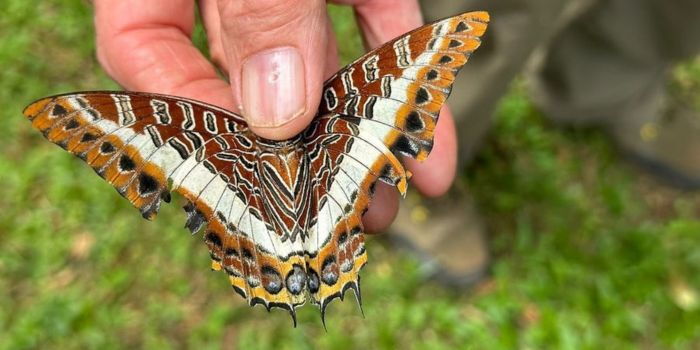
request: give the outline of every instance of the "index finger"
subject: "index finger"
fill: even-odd
[[[193,44],[190,38],[194,27],[195,3],[191,0],[148,1],[138,0],[95,0],[95,22],[98,59],[108,74],[126,89],[176,95],[203,101],[229,109],[233,109],[234,105],[229,85],[218,76],[214,67]]]

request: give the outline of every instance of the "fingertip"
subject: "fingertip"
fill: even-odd
[[[312,112],[304,111],[284,124],[274,127],[256,126],[249,123],[250,129],[257,135],[263,138],[271,140],[284,140],[289,139],[297,135],[306,129],[315,116],[316,110]],[[247,116],[245,120],[248,120]]]
[[[291,2],[283,0],[267,0],[251,2],[219,2],[223,47],[227,57],[229,75],[238,112],[245,118],[252,131],[264,138],[276,140],[288,139],[303,131],[315,115],[320,100],[326,64],[326,50],[328,39],[328,24],[324,1],[319,0],[300,2]]]

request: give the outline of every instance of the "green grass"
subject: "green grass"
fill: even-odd
[[[589,130],[563,130],[550,125],[532,106],[518,83],[502,103],[490,141],[462,177],[471,187],[493,234],[491,243],[496,256],[492,277],[470,292],[454,293],[421,280],[417,264],[374,237],[367,243],[371,262],[363,272],[364,319],[352,300],[332,304],[327,315],[328,332],[323,329],[316,309],[308,305],[299,311],[299,327],[293,328],[287,314],[249,307],[232,291],[222,273],[209,272],[209,255],[199,236],[191,237],[182,226],[185,217],[177,204],[164,207],[156,222],[148,222],[82,162],[45,141],[21,116],[22,107],[37,97],[74,90],[115,88],[94,59],[90,9],[80,0],[35,2],[8,0],[0,17],[0,147],[0,312],[0,349],[53,348],[291,348],[400,348],[567,348],[700,348],[700,196],[666,188],[624,162],[601,132]],[[674,88],[687,98],[696,99],[700,90],[700,62],[694,60],[679,67]],[[342,47],[345,61],[358,54],[359,41],[348,10],[332,9],[342,36],[354,39]],[[195,37],[202,43],[201,30]]]

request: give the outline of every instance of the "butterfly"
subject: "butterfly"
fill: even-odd
[[[187,227],[193,234],[200,231],[210,252],[212,268],[226,273],[234,290],[252,306],[261,304],[268,309],[275,307],[287,309],[295,320],[295,309],[309,299],[320,307],[322,318],[328,304],[351,288],[361,306],[359,271],[367,261],[361,217],[368,207],[377,180],[395,186],[405,195],[410,174],[400,162],[403,155],[423,161],[430,153],[439,112],[448,96],[457,73],[480,43],[489,21],[487,12],[470,12],[432,23],[405,34],[366,54],[342,69],[325,83],[318,113],[306,130],[290,140],[274,142],[252,134],[242,116],[212,105],[180,97],[138,92],[97,91],[70,93],[43,98],[27,106],[23,113],[47,139],[83,160],[135,206],[146,219],[154,219],[162,202],[171,202],[171,190],[186,198]]]

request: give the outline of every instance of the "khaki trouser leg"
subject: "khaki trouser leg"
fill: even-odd
[[[635,128],[660,116],[669,68],[676,61],[697,53],[700,48],[700,0],[606,0],[596,4],[556,35],[532,74],[533,98],[548,116],[558,121],[577,124],[605,124],[614,128]]]
[[[447,0],[423,0],[421,3],[427,22],[468,11],[485,10],[491,13],[491,22],[483,40],[483,45],[472,57],[456,81],[449,103],[454,113],[457,124],[459,141],[459,159],[462,166],[471,159],[491,124],[491,117],[499,100],[505,93],[514,76],[521,72],[526,62],[536,48],[542,45],[559,30],[591,4],[594,0],[469,0],[465,1]]]

